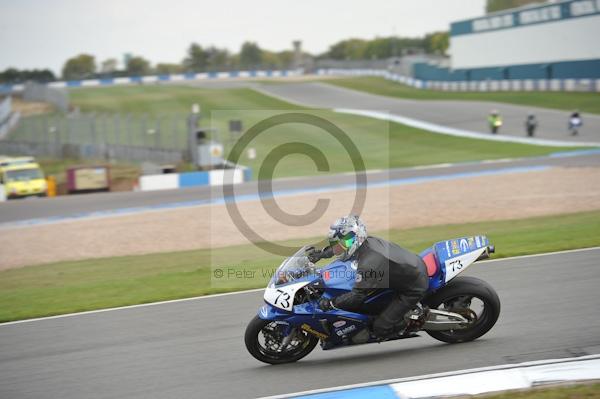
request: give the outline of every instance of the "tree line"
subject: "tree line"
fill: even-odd
[[[8,68],[0,73],[0,83],[13,83],[29,81],[29,80],[39,82],[50,82],[56,80],[56,76],[51,70],[47,69],[19,70],[15,68]]]
[[[260,48],[257,43],[248,41],[243,43],[238,53],[232,53],[225,49],[212,46],[204,47],[197,43],[191,43],[181,63],[159,63],[152,65],[150,61],[139,55],[126,56],[123,67],[119,68],[118,59],[112,58],[98,62],[94,56],[89,54],[80,54],[68,59],[62,67],[61,78],[67,80],[90,79],[129,76],[142,76],[150,74],[172,74],[235,70],[270,69],[288,69],[294,66],[294,52],[290,50],[275,52]],[[370,40],[356,39],[343,40],[330,46],[328,51],[315,57],[303,52],[302,57],[343,60],[374,59],[383,59],[418,52],[445,54],[449,41],[447,32],[436,32],[420,38],[387,37]],[[0,73],[0,83],[19,83],[29,80],[44,82],[56,81],[58,77],[50,70],[20,70],[10,68]]]
[[[448,32],[436,32],[428,34],[421,38],[384,37],[371,40],[355,39],[349,39],[341,41],[331,46],[328,51],[317,58],[345,60],[384,59],[397,56],[408,55],[416,53],[438,54],[445,55],[449,46],[449,37]]]
[[[513,8],[535,3],[540,3],[540,0],[486,0],[486,12],[490,13],[491,12],[499,11]]]

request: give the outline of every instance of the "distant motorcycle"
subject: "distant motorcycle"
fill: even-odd
[[[336,260],[321,268],[317,268],[305,255],[307,247],[303,247],[297,253],[283,261],[271,279],[264,293],[265,303],[246,328],[245,344],[251,355],[265,363],[278,364],[298,361],[310,353],[320,341],[323,350],[382,341],[371,333],[371,324],[375,316],[381,312],[393,297],[394,292],[390,289],[376,290],[367,297],[358,313],[339,310],[322,311],[317,305],[320,298],[331,298],[349,291],[354,287],[357,266],[355,261]],[[471,341],[482,336],[494,326],[500,314],[500,301],[494,289],[484,281],[473,277],[457,276],[477,260],[486,259],[495,250],[485,236],[473,236],[438,242],[420,254],[426,265],[429,278],[429,291],[418,306],[406,315],[406,328],[385,341],[415,337],[417,332],[422,330],[434,338],[447,343],[455,343]]]
[[[568,128],[570,135],[574,136],[578,134],[579,129],[582,127],[583,123],[581,118],[579,114],[575,114],[569,119]]]

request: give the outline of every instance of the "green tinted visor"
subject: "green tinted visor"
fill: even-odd
[[[355,233],[351,232],[339,238],[335,239],[335,238],[330,240],[330,246],[333,247],[334,245],[339,244],[346,250],[350,248],[354,244],[356,237]]]

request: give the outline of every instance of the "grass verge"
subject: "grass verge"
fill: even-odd
[[[327,80],[327,83],[338,86],[384,96],[420,100],[464,100],[508,103],[512,104],[556,109],[570,111],[577,109],[585,113],[600,114],[600,96],[596,93],[574,92],[447,92],[428,90],[421,90],[382,78],[374,77],[360,77],[358,78],[339,78]]]
[[[264,252],[250,245],[232,247],[147,255],[84,260],[32,266],[0,272],[0,322],[120,306],[129,305],[247,289],[264,287],[281,258]],[[379,232],[374,235],[384,236],[415,252],[420,252],[435,242],[465,235],[486,234],[497,249],[496,258],[588,247],[600,246],[600,211],[573,214],[496,222],[484,222],[461,225],[451,225]],[[288,245],[300,245],[321,240],[320,239],[285,242]],[[223,277],[215,277],[216,268],[222,271]]]
[[[211,123],[221,131],[222,139],[226,139],[227,124],[230,119],[241,119],[246,129],[262,118],[273,115],[277,111],[302,111],[322,117],[339,126],[359,148],[367,169],[382,169],[444,163],[515,157],[538,156],[569,149],[536,146],[512,143],[494,143],[484,140],[475,140],[437,134],[395,123],[388,123],[370,118],[339,114],[326,110],[314,111],[294,105],[246,88],[230,89],[211,89],[182,86],[135,86],[95,89],[77,89],[72,91],[72,101],[86,111],[146,113],[153,115],[168,113],[178,114],[189,111],[190,104],[200,103],[206,123]],[[300,140],[311,144],[323,151],[329,161],[331,173],[351,171],[352,167],[345,152],[339,145],[320,129],[298,124],[287,124],[280,127],[273,127],[259,137],[250,145],[256,149],[257,159],[242,158],[241,162],[257,171],[261,167],[275,166],[264,160],[276,145]],[[282,159],[275,171],[275,177],[303,176],[316,174],[314,162],[306,156],[292,156]]]
[[[295,112],[299,111],[320,117],[338,126],[358,148],[367,169],[382,169],[516,157],[538,156],[574,148],[545,147],[513,143],[492,142],[437,134],[399,124],[363,117],[336,113],[328,110],[309,110],[287,103],[246,88],[230,89],[212,89],[183,86],[145,86],[75,89],[70,91],[72,102],[84,111],[102,115],[115,113],[161,117],[165,123],[153,134],[155,142],[166,143],[180,149],[186,145],[184,121],[193,103],[201,104],[204,125],[212,125],[220,130],[219,140],[225,143],[225,153],[229,151],[237,138],[229,134],[228,121],[234,119],[241,120],[246,130],[259,121],[285,111]],[[245,151],[239,162],[252,168],[255,179],[261,167],[274,170],[274,177],[308,176],[320,173],[337,173],[353,171],[352,160],[338,141],[318,127],[297,123],[288,123],[271,127],[252,141],[248,146],[255,149],[256,157],[251,159]],[[268,156],[276,147],[295,142],[308,143],[323,153],[328,164],[327,172],[318,171],[313,160],[304,154],[294,154],[281,158]],[[147,141],[146,129],[132,127],[131,133],[116,134],[110,130],[115,128],[109,117],[109,123],[95,134],[102,135],[102,142],[117,140],[132,140],[139,145]],[[45,122],[32,120],[31,126],[44,126]],[[176,125],[170,124],[177,119]],[[172,132],[173,126],[179,126]]]

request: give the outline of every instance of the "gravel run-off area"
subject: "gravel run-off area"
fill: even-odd
[[[483,221],[514,219],[600,209],[600,168],[588,167],[569,167],[527,172],[373,188],[367,189],[365,206],[361,214],[371,233],[391,228],[402,229],[425,226]],[[221,247],[248,243],[247,239],[239,230],[224,205],[209,205],[118,216],[61,222],[43,225],[0,229],[0,270],[37,264],[69,260]],[[296,238],[323,236],[334,219],[350,211],[356,193],[352,191],[337,191],[329,193],[315,193],[278,198],[277,203],[285,213],[301,215],[312,210],[318,198],[329,199],[330,203],[324,214],[315,221],[305,226],[286,226],[270,216],[259,201],[240,202],[238,206],[244,221],[266,240],[282,240]]]

